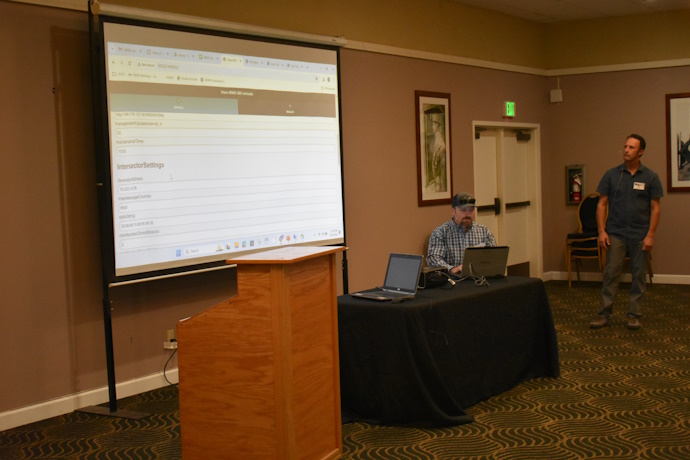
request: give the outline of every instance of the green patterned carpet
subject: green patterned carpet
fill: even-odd
[[[569,289],[566,282],[546,282],[558,336],[562,376],[557,379],[534,379],[466,410],[476,419],[472,424],[436,429],[424,429],[380,426],[352,422],[343,426],[343,459],[494,459],[498,460],[661,459],[690,459],[690,287],[675,285],[653,285],[647,292],[641,331],[628,331],[625,327],[626,285],[621,286],[616,314],[610,327],[595,331],[588,329],[588,324],[598,311],[600,283],[582,283]],[[176,387],[169,387],[120,400],[120,408],[154,414],[140,420],[128,420],[75,412],[0,433],[0,459],[180,459],[179,416]]]

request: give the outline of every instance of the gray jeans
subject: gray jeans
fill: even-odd
[[[642,250],[642,241],[636,242],[625,241],[609,236],[611,246],[606,250],[606,263],[602,288],[602,295],[600,316],[610,317],[613,312],[613,306],[617,293],[625,259],[626,253],[630,256],[630,270],[632,277],[630,292],[628,317],[641,317],[640,306],[643,294],[646,290],[646,281],[648,261],[648,253]]]

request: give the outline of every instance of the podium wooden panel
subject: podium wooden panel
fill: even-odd
[[[335,255],[343,247],[307,247],[293,246],[232,259],[227,262],[237,264],[237,295],[197,315],[181,321],[177,327],[182,454],[184,459],[334,459],[340,457],[342,449],[339,374]]]

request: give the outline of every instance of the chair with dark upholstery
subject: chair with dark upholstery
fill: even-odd
[[[583,259],[597,259],[600,272],[603,268],[604,260],[604,254],[598,244],[598,233],[596,219],[596,212],[599,199],[599,193],[593,193],[585,197],[580,203],[578,207],[579,230],[577,232],[568,234],[566,238],[565,249],[567,271],[569,288],[571,285],[571,274],[572,262],[575,261],[578,281],[580,281],[580,261]]]

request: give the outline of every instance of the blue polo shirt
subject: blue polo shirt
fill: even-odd
[[[634,241],[643,241],[649,229],[651,214],[651,200],[661,198],[663,194],[663,189],[657,174],[653,171],[641,164],[635,174],[631,175],[624,164],[607,170],[597,188],[599,194],[608,196],[609,200],[608,209],[608,219],[606,225],[606,232],[611,235],[623,240]]]

